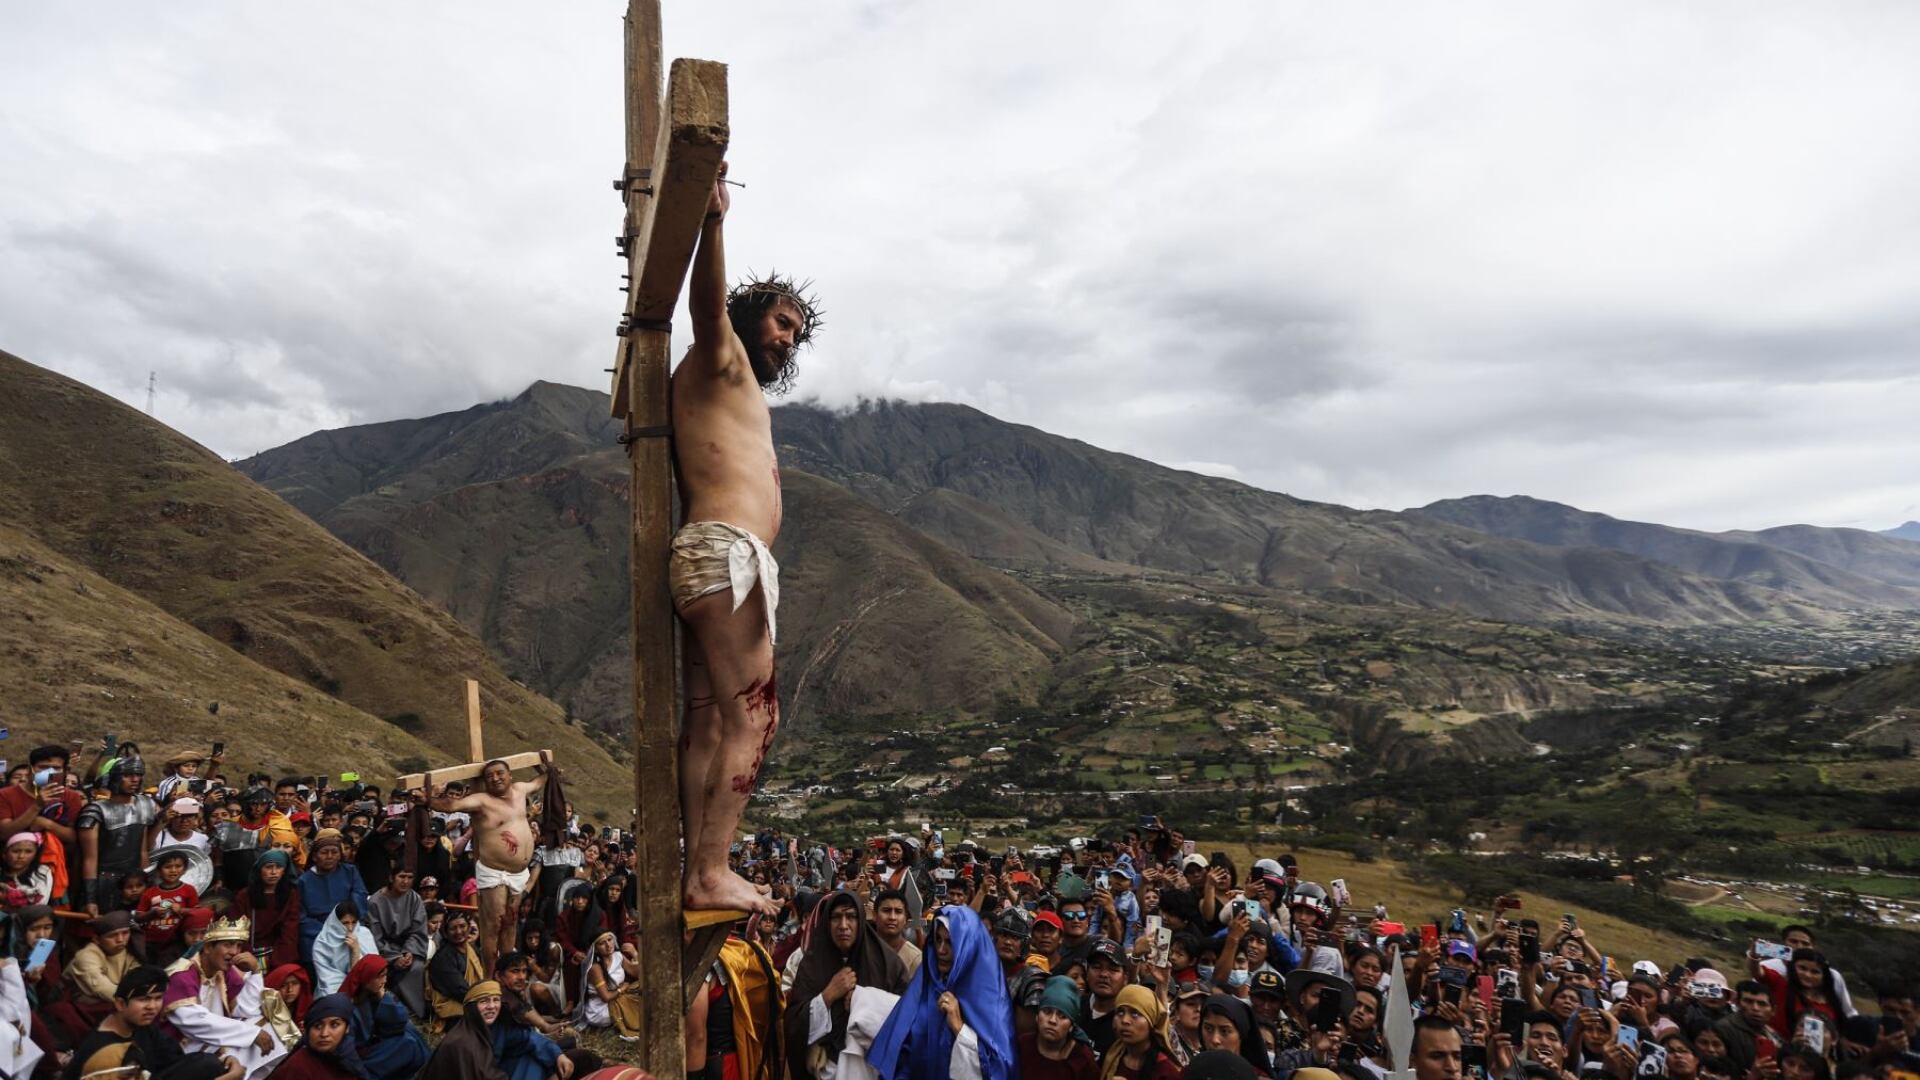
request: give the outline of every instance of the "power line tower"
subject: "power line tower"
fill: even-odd
[[[154,403],[157,372],[150,369],[145,412],[151,417],[154,413]]]

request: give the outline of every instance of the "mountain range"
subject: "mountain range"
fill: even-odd
[[[1626,520],[1530,497],[1475,496],[1434,502],[1411,513],[1498,536],[1563,547],[1595,547],[1629,554],[1700,576],[1779,590],[1828,607],[1920,609],[1920,545],[1884,534],[1855,529],[1791,525],[1750,532],[1705,532]]]
[[[786,718],[800,731],[821,722],[989,717],[1047,701],[1110,702],[1171,692],[1138,658],[1226,628],[1242,642],[1288,642],[1273,675],[1239,680],[1280,715],[1322,695],[1385,689],[1392,710],[1552,709],[1598,699],[1586,676],[1608,647],[1588,638],[1503,636],[1500,623],[1625,631],[1744,625],[1825,627],[1862,610],[1898,614],[1920,606],[1920,545],[1874,533],[1805,527],[1713,534],[1628,522],[1536,500],[1467,498],[1400,513],[1344,509],[1168,468],[952,405],[882,403],[842,412],[792,404],[773,411],[788,517],[776,547],[786,586],[779,656]],[[588,808],[620,805],[628,780],[616,737],[629,723],[626,463],[604,393],[540,382],[515,397],[441,415],[319,432],[232,466],[148,417],[68,379],[0,353],[0,667],[14,736],[156,732],[165,750],[222,738],[244,759],[281,770],[446,764],[466,752],[459,680],[481,679],[490,751],[553,746],[592,787]],[[1875,702],[1917,684],[1903,664],[1862,684]],[[1414,627],[1391,647],[1372,629]],[[1215,682],[1237,670],[1225,651]],[[1525,658],[1498,641],[1530,641]]]
[[[1920,542],[1920,521],[1910,520],[1899,526],[1892,529],[1882,531],[1880,535],[1888,536],[1909,541]]]
[[[878,403],[843,412],[793,404],[773,410],[789,520],[774,549],[784,568],[780,661],[788,717],[804,727],[810,714],[893,716],[988,709],[1000,701],[1032,702],[1079,635],[1070,606],[1034,587],[1034,574],[1194,576],[1353,605],[1435,609],[1518,623],[1687,626],[1765,621],[1820,627],[1852,609],[1920,609],[1920,561],[1905,556],[1906,543],[1852,530],[1790,528],[1716,538],[1650,525],[1679,539],[1620,538],[1597,526],[1523,529],[1507,515],[1439,505],[1409,512],[1357,511],[1169,468],[949,404]],[[320,432],[239,462],[236,466],[442,607],[488,643],[512,672],[600,730],[616,730],[627,716],[626,465],[604,393],[540,382],[514,398],[441,415]]]

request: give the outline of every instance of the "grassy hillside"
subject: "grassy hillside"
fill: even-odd
[[[9,355],[0,354],[0,517],[70,562],[119,586],[247,658],[374,717],[438,750],[436,764],[459,760],[467,754],[462,679],[481,680],[490,752],[550,746],[584,789],[610,805],[627,806],[628,772],[582,731],[567,724],[559,707],[506,677],[475,636],[398,581],[202,447],[102,394]],[[331,736],[324,730],[299,732],[292,748],[310,753]]]
[[[153,762],[179,750],[207,750],[214,741],[225,741],[232,767],[283,774],[360,770],[383,784],[399,771],[394,763],[423,761],[437,752],[421,740],[317,690],[247,660],[132,593],[79,566],[10,526],[0,526],[0,670],[5,672],[6,700],[0,707],[0,725],[10,728],[9,750],[17,761],[33,746],[79,738],[91,744],[108,734],[140,742]]]

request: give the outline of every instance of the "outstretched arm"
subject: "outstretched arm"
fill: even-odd
[[[707,212],[694,258],[688,289],[688,302],[697,355],[707,356],[719,371],[729,371],[744,360],[744,352],[727,317],[726,302],[728,291],[723,230],[724,218],[730,206],[730,198],[724,181],[728,166],[723,162],[707,207]]]

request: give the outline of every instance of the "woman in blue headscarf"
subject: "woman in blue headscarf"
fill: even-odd
[[[885,1080],[1010,1080],[1015,1074],[1011,1008],[1000,963],[988,928],[973,909],[949,905],[938,910],[929,962],[924,963],[871,1045],[867,1060]]]

